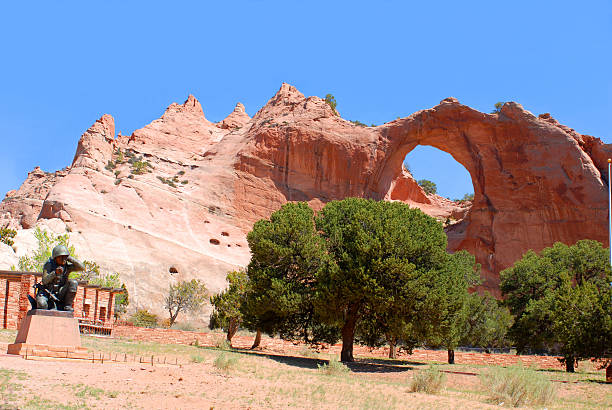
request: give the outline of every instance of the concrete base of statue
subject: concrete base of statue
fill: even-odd
[[[73,317],[73,312],[35,309],[28,311],[20,326],[15,342],[9,345],[7,353],[26,357],[31,356],[66,358],[87,358],[87,350],[81,346],[78,320]]]

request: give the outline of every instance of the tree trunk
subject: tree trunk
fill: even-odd
[[[262,334],[261,335],[261,330],[258,329],[256,335],[254,342],[251,348],[252,349],[254,349],[260,346]]]
[[[357,304],[350,304],[348,307],[344,325],[342,329],[342,341],[341,362],[354,362],[353,349],[354,335],[357,321],[358,317],[359,305]]]
[[[449,349],[447,350],[448,358],[448,364],[454,364],[455,362],[455,354],[454,349]]]
[[[606,382],[608,383],[612,383],[612,360],[608,366],[607,365],[606,372]]]
[[[396,359],[397,357],[397,351],[396,344],[396,340],[392,338],[390,338],[389,340],[388,338],[389,350],[389,358],[392,359]]]
[[[575,362],[575,358],[572,356],[568,356],[570,357],[565,357],[566,372],[574,373],[575,369],[574,368]]]
[[[230,348],[231,346],[231,340],[237,331],[239,327],[239,323],[238,321],[234,319],[230,319],[228,327],[227,335],[227,339],[230,344]]]
[[[169,329],[173,324],[175,321],[178,315],[180,310],[178,308],[174,314],[173,314],[171,309],[169,309],[170,316],[169,327],[168,325]]]

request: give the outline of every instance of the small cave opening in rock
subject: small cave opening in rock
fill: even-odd
[[[474,195],[474,186],[472,178],[467,169],[454,158],[451,154],[431,146],[417,145],[406,154],[402,163],[402,170],[396,178],[394,184],[389,193],[389,199],[403,201],[413,207],[417,207],[427,214],[441,221],[449,237],[449,242],[453,241],[453,236],[460,235],[464,230],[461,223],[468,214],[472,206]]]

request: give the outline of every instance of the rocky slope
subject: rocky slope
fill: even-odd
[[[32,241],[24,239],[36,223],[67,229],[82,258],[97,260],[105,270],[120,272],[129,289],[134,307],[144,307],[160,312],[164,292],[174,280],[201,277],[213,292],[225,286],[225,272],[248,264],[249,252],[245,237],[254,221],[267,216],[288,201],[307,201],[318,210],[325,202],[350,196],[403,201],[441,219],[454,222],[447,227],[450,250],[466,249],[476,255],[485,280],[482,288],[497,291],[499,271],[510,265],[528,249],[539,250],[557,241],[569,243],[588,237],[606,243],[607,181],[604,173],[611,147],[560,124],[547,114],[536,117],[516,103],[506,103],[499,114],[485,114],[463,105],[449,97],[433,108],[375,127],[361,127],[341,118],[319,97],[306,97],[289,84],[283,84],[275,96],[250,119],[240,102],[228,117],[219,123],[208,122],[198,101],[191,94],[183,105],[172,104],[160,118],[129,136],[115,135],[113,118],[106,114],[81,136],[72,165],[51,175],[35,168],[18,191],[11,191],[0,205],[0,222],[21,229],[16,242],[17,253],[26,253]],[[470,172],[476,190],[472,207],[425,194],[402,165],[405,155],[418,145],[430,145],[449,153]]]

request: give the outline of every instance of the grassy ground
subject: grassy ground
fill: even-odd
[[[93,352],[119,356],[165,357],[170,364],[174,358],[179,365],[98,362],[76,361],[25,360],[7,356],[0,361],[0,408],[44,409],[113,408],[339,408],[375,409],[380,408],[487,408],[493,406],[486,375],[492,366],[434,364],[435,369],[445,372],[445,383],[438,394],[411,393],[411,382],[417,372],[429,367],[431,363],[361,357],[345,371],[340,364],[325,365],[331,357],[305,348],[296,356],[258,352],[216,349],[207,347],[158,344],[82,336],[83,345]],[[609,408],[612,401],[612,385],[603,384],[603,373],[593,368],[590,363],[582,363],[575,374],[526,368],[529,374],[551,380],[556,392],[552,401],[545,408]],[[16,332],[0,331],[0,341],[13,342]]]

